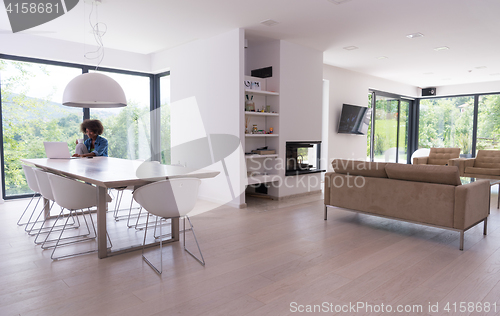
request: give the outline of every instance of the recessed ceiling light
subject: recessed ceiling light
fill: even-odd
[[[475,69],[484,69],[488,67],[485,66],[477,66],[479,67],[475,67]]]
[[[422,74],[426,75],[431,75],[435,73],[432,72],[427,72]]]
[[[425,36],[421,33],[414,33],[406,35],[406,37],[411,39],[412,38],[422,37]]]
[[[350,1],[352,0],[327,0],[330,2],[334,4],[339,5]]]
[[[376,58],[376,59],[380,60],[389,58],[386,56],[380,56]]]
[[[279,23],[279,22],[276,21],[271,19],[267,19],[269,20],[265,20],[261,22],[260,23],[267,26],[273,26]]]
[[[452,79],[450,78],[444,78],[441,80],[446,81],[448,81]]]
[[[500,73],[491,73],[493,74],[489,74],[492,76],[500,76]]]
[[[348,50],[355,50],[359,48],[355,46],[346,46],[348,47],[343,47],[343,49]]]
[[[449,47],[445,46],[441,47],[434,48],[435,51],[449,50]]]

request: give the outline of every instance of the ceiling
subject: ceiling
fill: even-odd
[[[99,21],[107,24],[107,31],[103,38],[105,47],[145,54],[149,54],[184,44],[199,39],[207,38],[238,28],[245,28],[248,34],[280,39],[310,47],[324,52],[324,63],[331,65],[420,87],[437,86],[500,80],[500,0],[494,0],[260,0],[174,0],[102,0],[102,4],[98,6]],[[89,44],[94,44],[88,21],[91,4],[81,1],[74,9],[55,20],[16,34],[20,36],[24,33]],[[6,11],[0,9],[0,46],[2,34],[11,33]],[[259,23],[270,18],[280,23],[273,26],[266,26]],[[423,37],[409,39],[405,35],[421,32]],[[434,51],[434,48],[448,46],[449,50]],[[344,50],[350,46],[356,46],[356,50]],[[337,5],[330,1],[346,1]]]

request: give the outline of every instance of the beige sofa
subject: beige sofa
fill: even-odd
[[[479,178],[500,179],[500,150],[478,150],[477,157],[475,158],[462,158],[454,159],[450,160],[450,165],[457,166],[459,170],[461,176]]]
[[[413,158],[413,164],[420,164],[441,165],[445,165],[449,164],[449,159],[460,158],[460,148],[430,148],[429,156],[425,157],[417,157]]]
[[[484,221],[484,233],[486,235],[490,201],[490,186],[487,180],[479,180],[462,186],[457,167],[448,166],[426,165],[410,165],[391,163],[380,163],[335,159],[332,164],[334,172],[326,173],[325,180],[324,202],[325,206],[324,219],[327,219],[328,207],[339,207],[363,213],[459,231],[460,235],[460,250],[463,250],[464,232],[479,223]]]

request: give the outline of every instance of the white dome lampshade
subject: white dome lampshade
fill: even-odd
[[[104,108],[123,107],[127,105],[125,94],[120,85],[113,79],[108,76],[98,73],[84,73],[71,80],[66,87],[63,94],[63,105],[72,107],[91,108]]]

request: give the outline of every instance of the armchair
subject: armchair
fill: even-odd
[[[415,157],[413,160],[413,164],[417,165],[418,164],[443,165],[449,165],[449,159],[459,158],[460,154],[460,148],[430,148],[430,152],[428,157]]]
[[[465,158],[451,159],[450,164],[458,167],[460,172],[460,176],[479,178],[500,179],[500,150],[478,150],[476,158]]]

